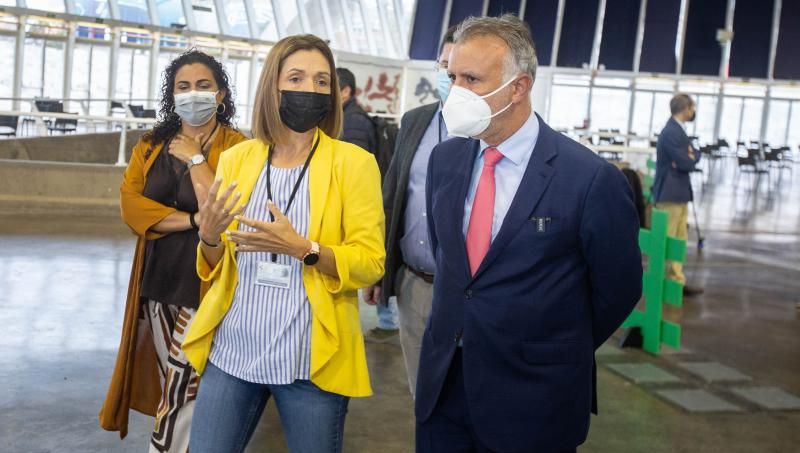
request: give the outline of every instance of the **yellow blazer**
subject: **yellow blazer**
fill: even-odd
[[[357,290],[377,282],[384,273],[384,213],[382,205],[381,178],[374,156],[356,146],[329,137],[319,129],[320,141],[309,167],[310,216],[309,239],[328,247],[333,251],[339,278],[330,277],[311,267],[304,267],[303,280],[312,311],[311,332],[311,381],[323,390],[351,397],[372,395],[358,310]],[[215,332],[231,304],[238,281],[235,246],[222,234],[225,251],[218,265],[212,269],[198,250],[197,268],[200,279],[214,282],[203,299],[183,344],[185,354],[198,373],[202,374],[208,359]],[[242,195],[239,204],[247,203],[268,157],[268,146],[257,140],[248,140],[221,154],[216,176],[222,179],[222,189],[235,180]],[[228,228],[236,231],[239,222],[234,221]]]

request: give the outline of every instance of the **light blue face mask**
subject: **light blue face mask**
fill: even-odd
[[[436,87],[437,93],[442,103],[445,102],[449,94],[452,84],[452,82],[446,70],[442,69],[437,72]]]
[[[181,119],[191,126],[198,127],[207,124],[215,114],[217,110],[216,92],[204,91],[193,91],[186,93],[182,93],[174,95],[175,101],[175,113],[179,115]]]

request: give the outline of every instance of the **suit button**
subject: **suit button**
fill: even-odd
[[[468,301],[469,300],[471,299],[473,295],[473,291],[471,290],[467,290],[465,293],[465,297]]]

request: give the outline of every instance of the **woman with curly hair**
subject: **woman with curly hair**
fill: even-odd
[[[181,345],[207,287],[197,277],[195,266],[198,237],[198,194],[203,198],[213,181],[221,152],[247,139],[233,127],[235,109],[228,75],[216,59],[197,50],[191,50],[179,56],[165,69],[159,119],[153,130],[145,133],[135,146],[121,186],[121,204],[122,218],[138,238],[130,282],[121,343],[107,399],[100,414],[101,427],[126,434],[129,407],[156,417],[149,451],[186,451],[199,379],[182,352]]]

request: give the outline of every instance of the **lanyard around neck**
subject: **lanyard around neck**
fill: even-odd
[[[288,215],[292,204],[313,156],[318,146],[320,139],[319,134],[306,160],[299,176],[293,188],[286,206],[283,212]],[[271,164],[274,151],[274,145],[271,145],[268,152],[266,180],[268,199],[274,203],[271,188]],[[272,262],[277,262],[277,254],[271,254],[271,258]],[[269,215],[270,221],[275,221],[275,217],[270,210]]]

